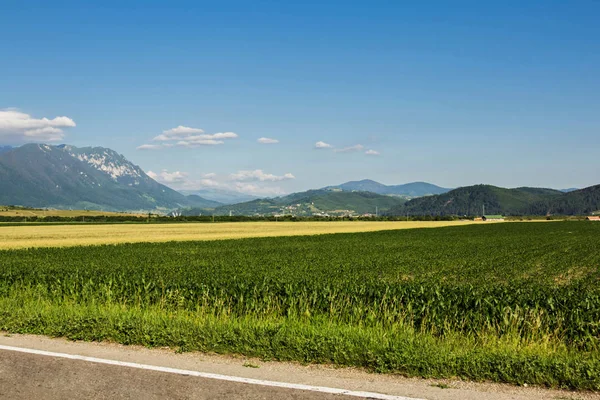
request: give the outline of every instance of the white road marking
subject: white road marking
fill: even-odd
[[[368,392],[354,391],[342,389],[272,381],[224,375],[172,368],[128,362],[90,357],[86,356],[52,352],[34,349],[0,345],[0,350],[12,351],[31,354],[83,361],[95,363],[140,369],[189,376],[233,382],[265,386],[316,392],[366,398],[370,399],[391,400],[426,400],[422,399]]]

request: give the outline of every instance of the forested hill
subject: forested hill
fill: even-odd
[[[550,214],[573,215],[584,215],[600,210],[600,185],[566,193],[552,189],[522,187],[513,189],[508,189],[487,185],[476,185],[456,189],[444,194],[413,199],[404,204],[390,210],[389,215],[469,215],[481,215],[484,204],[486,214],[519,215],[545,215]]]
[[[569,192],[558,198],[552,200],[549,207],[549,212],[552,214],[569,215],[585,215],[593,213],[600,210],[600,185],[596,185],[590,187]]]
[[[218,215],[228,215],[231,211],[231,215],[262,215],[289,214],[299,216],[309,216],[323,214],[337,215],[338,214],[353,215],[369,213],[375,214],[376,210],[383,212],[403,203],[404,199],[398,197],[386,196],[368,192],[350,192],[326,190],[321,189],[296,193],[281,197],[270,199],[260,199],[247,202],[219,207],[209,212]],[[188,215],[195,215],[203,210],[193,210],[182,211]]]

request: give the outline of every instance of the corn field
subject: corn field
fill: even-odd
[[[363,233],[196,242],[143,243],[86,247],[44,248],[0,251],[0,296],[6,305],[0,311],[0,329],[70,336],[95,340],[110,339],[128,343],[179,346],[183,349],[242,353],[270,358],[335,363],[422,376],[463,376],[471,378],[575,388],[600,389],[600,224],[581,222],[558,222],[554,223],[500,224]],[[443,345],[448,357],[438,360],[435,355],[422,355],[429,364],[421,366],[415,358],[407,358],[405,346],[414,346],[420,340],[427,341],[428,350]],[[175,321],[185,317],[190,331],[204,325],[203,338],[182,333],[173,336]],[[43,315],[53,307],[85,307],[87,316]],[[277,349],[278,340],[289,344],[305,334],[303,349]],[[136,326],[134,315],[154,315],[153,328]],[[209,343],[209,325],[230,329]],[[475,368],[468,364],[483,357],[491,357]],[[350,345],[347,336],[364,335]],[[332,347],[331,341],[340,341],[343,351]],[[326,344],[311,342],[317,333]],[[464,361],[448,361],[460,353]],[[367,344],[376,336],[382,343]]]

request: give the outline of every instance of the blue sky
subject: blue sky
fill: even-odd
[[[600,183],[600,3],[596,1],[506,1],[502,2],[450,1],[397,2],[307,1],[151,2],[1,1],[0,13],[0,145],[35,141],[111,147],[174,188],[215,187],[237,189],[256,194],[285,193],[368,177],[391,185],[422,180],[448,187],[487,183],[504,186],[582,187]],[[259,138],[277,139],[279,143],[261,144]],[[316,142],[325,142],[332,147],[315,149]],[[152,140],[162,134],[171,140]],[[153,145],[151,150],[137,149],[143,145]]]

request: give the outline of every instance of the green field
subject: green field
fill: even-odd
[[[114,340],[122,343],[249,355],[269,359],[336,364],[415,376],[452,377],[579,389],[600,390],[600,223],[559,222],[479,225],[363,233],[196,242],[141,243],[86,247],[44,248],[0,251],[0,330],[34,333],[88,340]]]

